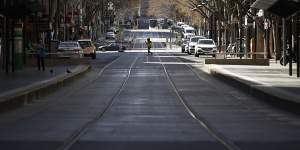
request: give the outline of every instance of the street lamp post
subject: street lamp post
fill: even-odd
[[[283,48],[282,46],[283,50],[283,61],[285,64],[286,60],[286,43],[287,45],[286,38],[286,20],[284,17],[282,20],[282,38]]]
[[[52,0],[48,0],[48,10],[49,8],[48,13],[49,13],[48,16],[48,43],[49,41],[48,46],[48,50],[50,54],[51,52],[51,42],[52,38],[51,34],[52,26],[52,18],[51,17],[52,13],[51,15],[52,11],[52,2],[51,4]],[[51,55],[50,56],[51,58]]]
[[[114,3],[110,1],[108,3],[108,11],[111,12],[107,15],[109,15],[109,21],[108,25],[111,26],[112,18],[114,16],[112,16],[114,13],[113,14],[114,10]]]
[[[248,17],[246,14],[245,19],[245,24],[244,22],[245,26],[245,31],[244,29],[245,33],[245,43],[246,45],[244,51],[245,55],[245,59],[248,59],[249,43],[249,42],[248,33],[249,35],[248,30]]]

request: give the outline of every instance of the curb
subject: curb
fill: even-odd
[[[23,106],[31,102],[49,94],[62,87],[66,84],[87,72],[91,69],[91,65],[80,65],[70,71],[73,72],[68,74],[66,73],[62,74],[46,80],[40,81],[24,87],[19,88],[0,94],[0,110],[1,112],[6,111]]]
[[[293,104],[300,105],[300,100],[299,96],[281,89],[274,87],[273,87],[269,85],[252,79],[248,77],[242,76],[239,75],[231,72],[216,65],[210,65],[205,69],[207,69],[207,73],[208,73],[213,76],[224,81],[232,84],[252,95],[258,96],[268,101],[275,101],[280,103]]]

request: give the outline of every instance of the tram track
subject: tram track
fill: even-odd
[[[92,125],[98,121],[111,109],[115,102],[116,98],[120,95],[127,83],[130,77],[132,69],[136,63],[139,57],[137,55],[131,64],[128,70],[127,76],[126,76],[121,85],[117,91],[112,97],[109,101],[104,110],[99,113],[92,119],[74,132],[70,137],[63,142],[56,150],[68,150],[85,134]],[[98,77],[97,78],[101,77],[101,76],[106,69],[114,63],[116,62],[114,60],[113,62],[107,65],[98,73]]]
[[[239,150],[241,149],[214,128],[198,113],[192,108],[180,93],[173,80],[168,71],[166,66],[158,55],[158,58],[161,63],[166,78],[181,104],[182,104],[187,112],[192,118],[198,122],[201,127],[205,129],[208,133],[228,150]],[[64,141],[62,145],[61,145],[55,150],[67,150],[71,149],[74,144],[78,141],[79,141],[82,136],[87,132],[92,125],[98,121],[111,109],[115,102],[115,100],[121,93],[126,85],[131,74],[132,69],[136,62],[137,62],[138,56],[137,56],[133,62],[132,62],[127,74],[126,78],[123,81],[120,87],[110,100],[105,109],[101,112],[95,117],[73,133],[68,139]],[[110,65],[106,65],[108,66],[104,68],[99,72],[99,78],[101,75]]]
[[[158,56],[159,60],[164,70],[164,72],[169,83],[176,95],[178,99],[184,107],[190,116],[198,122],[209,134],[221,144],[228,150],[241,150],[241,148],[240,148],[229,139],[212,126],[198,113],[192,108],[179,91],[175,84],[174,80],[173,80],[168,71],[166,66],[161,59],[159,55]],[[197,77],[199,78],[198,74]],[[195,71],[193,70],[192,70],[193,72]],[[193,68],[188,68],[191,69]]]

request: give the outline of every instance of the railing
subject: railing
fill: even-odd
[[[221,58],[221,57],[225,59],[230,58],[238,58],[243,59],[241,58],[248,59],[249,59],[255,55],[255,56],[260,55],[265,55],[265,52],[246,52],[248,53],[244,52],[228,52],[224,51],[226,52],[224,53],[225,52],[216,54],[220,56],[217,58]]]

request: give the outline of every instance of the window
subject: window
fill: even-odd
[[[60,42],[59,47],[78,47],[78,44],[76,43],[61,43]]]
[[[214,45],[214,41],[210,40],[201,40],[200,39],[199,44],[210,45]]]
[[[200,38],[201,39],[204,39],[200,37],[196,37],[198,38],[193,38],[192,37],[191,42],[198,42]]]
[[[150,27],[154,28],[155,27],[157,26],[157,20],[151,19],[150,20]]]
[[[79,43],[82,48],[91,47],[92,45],[91,41],[79,41]]]
[[[194,30],[186,30],[186,33],[194,33]]]

